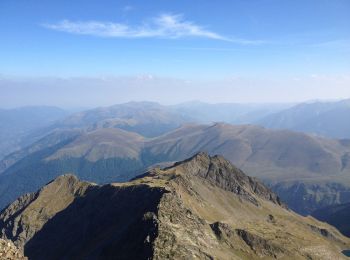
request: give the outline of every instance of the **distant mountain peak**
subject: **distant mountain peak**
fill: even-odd
[[[340,101],[326,102],[316,101],[298,104],[294,106],[278,112],[266,116],[257,121],[257,123],[269,128],[284,129],[316,134],[334,138],[349,138],[350,120],[350,99],[345,99]]]

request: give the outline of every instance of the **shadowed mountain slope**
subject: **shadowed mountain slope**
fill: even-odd
[[[24,248],[25,253],[31,259],[226,259],[268,259],[272,258],[291,259],[341,259],[341,250],[350,246],[350,240],[344,237],[334,228],[309,217],[302,217],[288,210],[270,190],[254,178],[249,177],[222,157],[218,156],[211,157],[204,153],[199,153],[193,157],[163,170],[154,169],[128,183],[114,183],[102,186],[80,181],[72,175],[61,176],[35,193],[24,195],[10,205],[0,213],[0,231],[3,237],[13,240],[16,245]]]
[[[335,205],[334,205],[314,211],[311,215],[322,221],[324,221],[334,226],[340,230],[343,234],[349,237],[350,237],[350,203],[345,204]]]

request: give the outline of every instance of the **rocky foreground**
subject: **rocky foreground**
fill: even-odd
[[[22,248],[29,259],[274,259],[343,259],[341,251],[350,247],[350,240],[341,235],[335,228],[309,217],[302,217],[287,209],[277,196],[257,180],[246,175],[222,157],[218,156],[211,157],[204,153],[199,153],[193,157],[165,169],[154,169],[127,183],[115,183],[101,186],[91,183],[79,181],[74,175],[61,176],[38,191],[21,197],[0,213],[0,236],[12,240],[17,247]]]

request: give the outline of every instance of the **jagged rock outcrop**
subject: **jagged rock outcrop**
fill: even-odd
[[[31,259],[191,259],[337,259],[341,258],[341,250],[349,247],[350,241],[333,228],[312,218],[302,217],[290,211],[282,204],[277,196],[257,180],[246,175],[219,155],[211,157],[204,153],[199,153],[191,158],[164,169],[155,168],[127,183],[114,183],[101,186],[91,183],[80,181],[72,175],[61,176],[35,193],[23,196],[3,210],[0,214],[0,233],[3,238],[10,239],[19,247],[24,247],[24,253]],[[320,252],[327,252],[324,257],[320,256]]]
[[[3,260],[27,260],[27,259],[19,249],[10,241],[2,239],[0,239],[0,259]]]
[[[254,251],[257,255],[263,257],[267,257],[265,256],[276,258],[283,255],[284,251],[282,247],[276,245],[272,242],[251,233],[245,230],[239,229],[232,229],[229,225],[220,222],[216,222],[210,225],[216,235],[221,242],[226,244],[233,248],[237,245],[242,245],[242,249],[244,250],[244,247]]]
[[[180,165],[187,176],[193,174],[206,180],[212,185],[216,186],[222,189],[236,194],[241,198],[249,201],[258,206],[259,202],[254,198],[253,194],[257,195],[260,197],[282,206],[282,203],[277,195],[256,179],[246,175],[240,170],[221,156],[210,157],[202,152],[187,160],[175,164],[175,166]]]

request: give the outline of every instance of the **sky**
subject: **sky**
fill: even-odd
[[[350,97],[350,1],[346,0],[215,0],[155,0],[151,1],[73,0],[48,1],[36,0],[0,0],[0,107],[10,107],[26,105],[52,105],[68,107],[108,105],[134,100],[148,100],[171,104],[192,100],[200,100],[208,102],[231,102],[252,103],[275,102],[300,102],[313,99],[341,99]]]

